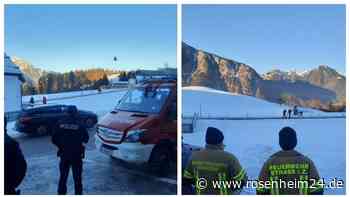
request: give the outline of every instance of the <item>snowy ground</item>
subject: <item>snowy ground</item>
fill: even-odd
[[[142,169],[137,169],[138,166],[133,166],[111,158],[100,153],[96,150],[86,151],[86,158],[83,162],[83,193],[91,195],[141,195],[151,194],[155,195],[166,194],[176,194],[176,180],[171,184],[166,183],[163,179],[169,180],[165,178],[162,179],[146,172]],[[27,173],[22,183],[19,188],[22,194],[31,195],[53,195],[57,194],[57,189],[59,174],[59,160],[56,156],[56,154],[50,154],[44,156],[27,158],[28,168]],[[71,172],[67,182],[68,187],[68,194],[74,194],[74,187]]]
[[[126,92],[127,91],[123,90],[121,91],[117,91],[105,93],[98,94],[89,96],[79,97],[67,99],[52,101],[48,100],[48,103],[66,104],[69,105],[76,105],[78,109],[93,111],[95,113],[100,117],[109,112],[116,106],[118,102]]]
[[[270,116],[281,117],[282,115],[282,111],[291,107],[274,103],[273,103],[254,97],[226,92],[203,87],[192,86],[182,88],[182,116],[193,116],[194,113],[200,113],[202,117],[211,116],[217,116],[240,117],[272,117]],[[327,113],[316,110],[304,108],[298,109],[302,111],[304,116],[324,116],[345,115],[345,113]]]
[[[296,149],[313,160],[319,171],[321,177],[325,178],[325,181],[329,181],[333,178],[337,178],[345,181],[346,173],[346,136],[345,119],[328,119],[326,120],[319,119],[315,120],[241,120],[239,121],[199,120],[195,132],[191,134],[183,134],[183,142],[203,147],[205,144],[205,132],[207,127],[212,126],[219,128],[224,132],[225,137],[224,144],[226,145],[225,150],[230,152],[236,155],[240,161],[242,165],[247,171],[250,180],[256,179],[264,162],[275,152],[280,150],[278,143],[278,131],[285,126],[291,126],[297,131],[298,137],[298,145]],[[345,188],[341,189],[326,190],[325,193],[330,194],[345,194]],[[245,189],[244,194],[253,194],[256,192],[251,189]]]
[[[336,119],[302,119],[238,120],[207,120],[201,119],[197,120],[195,124],[194,133],[182,133],[184,143],[190,144],[203,147],[205,144],[205,132],[208,126],[216,127],[222,130],[225,136],[225,150],[235,154],[247,172],[250,180],[256,180],[263,164],[272,154],[280,150],[278,142],[278,133],[281,128],[285,126],[290,126],[296,130],[298,135],[298,144],[296,149],[313,160],[319,171],[321,177],[327,182],[335,178],[345,181],[346,175],[346,118],[338,118]],[[229,93],[201,87],[188,87],[183,89],[182,111],[184,116],[191,116],[196,113],[213,116],[256,117],[281,116],[282,110],[287,107],[265,101],[257,98]],[[305,116],[331,116],[338,113],[327,113],[309,109],[303,109]],[[345,194],[345,188],[340,189],[326,189],[325,194]],[[243,194],[255,194],[255,189],[244,188]]]
[[[80,96],[84,96],[88,95],[97,94],[98,92],[98,90],[83,90],[79,91],[74,91],[58,93],[48,94],[43,94],[24,96],[22,97],[22,101],[23,103],[27,103],[29,102],[31,97],[33,97],[36,103],[37,102],[42,102],[43,96],[47,97],[48,100],[53,99],[57,99],[71,97]],[[120,89],[104,89],[103,88],[102,93],[108,92],[112,92]]]

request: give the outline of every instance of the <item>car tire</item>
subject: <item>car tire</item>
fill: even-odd
[[[88,118],[87,120],[86,118],[85,124],[87,128],[92,128],[95,124],[93,119],[92,118]]]
[[[149,162],[151,169],[152,172],[159,176],[166,176],[168,173],[170,169],[171,161],[171,154],[169,148],[166,146],[157,146],[152,152],[152,154]]]
[[[49,132],[49,128],[45,125],[40,125],[37,129],[37,133],[39,136],[43,136],[48,134]]]

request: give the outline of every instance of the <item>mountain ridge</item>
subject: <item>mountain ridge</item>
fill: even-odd
[[[297,105],[305,107],[310,107],[320,109],[329,110],[331,104],[339,101],[345,102],[345,77],[340,75],[339,73],[327,66],[322,66],[299,75],[297,73],[281,71],[268,75],[264,74],[260,75],[252,66],[195,48],[183,42],[182,45],[182,82],[183,86],[202,86],[230,92],[259,97],[269,101],[278,103],[285,102],[291,105]]]

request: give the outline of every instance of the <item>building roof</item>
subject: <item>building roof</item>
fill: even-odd
[[[13,63],[10,57],[5,54],[4,59],[4,74],[7,75],[14,75],[18,76],[21,81],[24,82],[25,80],[23,75],[21,71],[17,65]]]
[[[135,74],[139,76],[168,76],[177,75],[177,71],[176,68],[161,68],[163,69],[153,70],[136,70]]]

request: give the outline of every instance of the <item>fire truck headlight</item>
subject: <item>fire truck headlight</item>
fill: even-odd
[[[146,131],[146,129],[137,129],[135,130],[130,130],[127,134],[125,140],[125,142],[139,142],[141,137],[143,136],[144,131]]]

